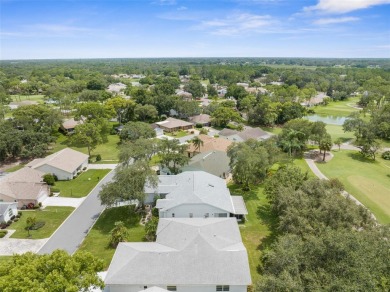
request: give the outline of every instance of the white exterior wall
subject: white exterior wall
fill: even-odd
[[[10,205],[4,213],[3,216],[4,219],[2,220],[0,220],[0,222],[2,221],[6,222],[10,220],[12,216],[16,216],[18,213],[17,207],[17,203],[13,203],[15,204]],[[10,216],[10,211],[8,210],[11,210],[11,214]]]
[[[73,173],[70,173],[51,166],[46,164],[36,168],[36,169],[45,173],[54,174],[57,176],[58,180],[71,180],[77,172]]]
[[[106,285],[105,292],[140,292],[144,290],[144,285]],[[177,292],[216,292],[216,285],[193,285],[191,286],[177,286]],[[229,292],[247,292],[247,285],[235,285],[230,287]],[[167,289],[167,285],[160,285],[152,284],[146,286],[149,288],[155,286],[165,289]]]
[[[193,215],[193,218],[204,218],[206,213],[210,213],[208,217],[213,218],[214,218],[216,213],[222,213],[227,214],[226,217],[230,217],[230,213],[226,211],[209,205],[203,204],[187,204],[183,205],[177,206],[166,211],[160,211],[159,213],[159,217],[162,218],[173,218],[172,213],[176,214],[175,215],[174,218],[190,218],[190,213],[194,214]]]

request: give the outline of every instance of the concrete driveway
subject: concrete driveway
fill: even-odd
[[[5,256],[11,256],[14,254],[22,254],[30,251],[35,253],[46,243],[48,239],[18,239],[10,238],[8,237],[12,234],[14,230],[8,230],[8,232],[7,236],[1,239],[0,240],[0,255]]]
[[[39,249],[38,254],[43,254],[50,253],[57,249],[61,249],[66,250],[69,254],[73,254],[78,248],[93,225],[105,207],[101,205],[100,199],[98,197],[98,193],[100,192],[102,185],[112,180],[115,170],[113,170],[106,175],[90,193],[80,205],[63,223],[46,243],[43,247]]]
[[[57,197],[47,197],[42,203],[42,204],[44,207],[49,206],[54,206],[58,207],[61,206],[67,206],[76,208],[80,206],[80,205],[84,200],[86,198],[77,198]]]

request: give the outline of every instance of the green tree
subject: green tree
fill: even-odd
[[[127,100],[121,97],[114,97],[116,98],[111,98],[106,101],[105,106],[108,112],[116,113],[114,114],[121,125],[123,121],[133,120],[135,116],[134,111],[136,105],[134,101],[130,100]]]
[[[122,165],[117,169],[112,182],[105,184],[99,194],[99,198],[104,205],[110,206],[114,205],[118,202],[124,201],[137,200],[142,203],[145,198],[144,188],[146,184],[152,186],[156,186],[158,178],[155,172],[150,167],[148,161],[138,160],[132,164]]]
[[[237,122],[241,122],[242,120],[238,112],[233,109],[229,107],[227,107],[219,106],[211,115],[211,120],[213,125],[220,127],[225,127],[227,126],[229,122],[233,121]]]
[[[156,217],[152,217],[145,225],[145,231],[146,235],[145,236],[148,241],[155,241],[157,236],[156,234],[157,232],[158,223],[159,219]]]
[[[115,221],[115,226],[110,232],[110,240],[109,245],[114,248],[116,248],[119,243],[127,241],[128,233],[128,231],[126,227],[122,221],[117,221],[116,223]]]
[[[119,154],[119,159],[122,164],[127,165],[139,160],[150,161],[151,157],[157,152],[157,148],[158,142],[155,140],[140,138],[132,142],[130,141],[125,141],[121,143]]]
[[[332,147],[333,143],[332,142],[331,136],[328,134],[324,137],[322,138],[319,144],[319,149],[323,151],[323,161],[325,161],[326,151],[330,151]]]
[[[92,151],[98,146],[96,145],[102,144],[104,140],[102,136],[101,129],[99,126],[89,122],[86,122],[75,127],[75,129],[74,133],[71,137],[71,143],[74,145],[81,145],[87,147],[88,151],[88,155],[91,156],[91,151]]]
[[[185,152],[189,146],[185,144],[181,145],[179,140],[175,139],[171,140],[165,139],[161,139],[158,146],[159,154],[161,158],[161,165],[168,168],[173,174],[178,174],[180,167],[184,166],[184,165],[188,164],[189,159]]]
[[[202,147],[204,143],[203,140],[200,139],[199,136],[197,136],[193,138],[191,142],[195,148],[195,152],[197,149],[199,153],[200,151],[201,145]]]
[[[343,143],[343,142],[342,138],[337,138],[334,142],[334,144],[338,146],[340,152],[341,146]]]
[[[187,92],[191,93],[194,98],[199,98],[203,96],[206,92],[206,90],[200,82],[196,80],[190,80],[189,83],[184,86],[184,88]]]
[[[120,137],[121,141],[134,141],[140,138],[146,138],[144,139],[152,138],[156,137],[156,133],[148,123],[140,122],[127,122],[129,123],[125,124],[120,134]]]
[[[158,112],[156,108],[152,105],[146,104],[148,105],[143,105],[137,104],[134,110],[134,113],[137,119],[143,121],[143,122],[148,121],[153,121],[157,119]]]
[[[29,216],[28,218],[27,216],[26,223],[26,229],[28,232],[28,237],[30,237],[31,236],[30,231],[34,225],[35,225],[37,221],[36,222],[36,217]]]
[[[86,291],[92,287],[103,289],[104,283],[99,277],[97,273],[103,270],[103,261],[93,256],[89,253],[79,252],[72,256],[62,250],[55,250],[52,254],[38,255],[30,252],[20,255],[14,255],[11,260],[3,263],[0,268],[0,284],[1,290],[5,292],[20,291],[67,291],[71,292]]]
[[[47,183],[48,185],[53,186],[55,185],[55,179],[53,175],[51,174],[45,174],[43,177],[43,181]]]

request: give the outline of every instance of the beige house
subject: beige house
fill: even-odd
[[[199,148],[197,148],[191,143],[187,149],[188,157],[192,157],[198,153],[202,153],[212,151],[220,151],[227,152],[228,147],[234,142],[221,138],[211,137],[207,135],[202,134],[197,137],[204,142],[202,146],[201,144]]]
[[[189,118],[189,121],[195,124],[201,124],[203,126],[210,126],[211,124],[211,119],[210,115],[206,114],[202,114],[194,116],[193,116]]]
[[[28,167],[25,167],[21,169],[12,173],[6,175],[0,178],[0,201],[5,202],[17,202],[19,208],[26,206],[30,204],[36,205],[41,202],[49,196],[49,188],[47,184],[43,182],[42,178],[45,173]]]
[[[60,127],[63,132],[69,134],[74,132],[76,126],[77,126],[84,123],[83,119],[77,120],[76,120],[73,118],[69,119],[68,119],[63,122]]]
[[[165,131],[169,132],[173,132],[181,130],[185,130],[192,129],[193,127],[193,123],[184,121],[179,119],[174,119],[176,118],[169,117],[164,121],[154,123],[156,124],[162,129]]]
[[[88,160],[89,156],[85,154],[70,148],[66,148],[44,158],[36,159],[26,165],[29,167],[43,172],[53,174],[57,176],[58,180],[69,180],[74,178],[81,171],[88,166]]]

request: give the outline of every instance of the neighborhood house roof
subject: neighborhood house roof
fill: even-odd
[[[17,207],[17,203],[13,202],[0,202],[0,218],[9,207],[9,206],[16,205]]]
[[[6,182],[0,181],[0,195],[4,195],[8,197],[12,198],[16,200],[35,200],[39,197],[42,192],[47,191],[47,185],[44,183],[22,182]]]
[[[230,213],[235,213],[229,190],[226,185],[225,180],[222,179],[214,175],[201,171],[186,171],[175,176],[177,185],[173,189],[172,191],[167,194],[165,199],[161,199],[157,200],[157,207],[163,211],[185,204],[205,204],[210,205]]]
[[[63,170],[69,173],[73,173],[77,168],[87,160],[89,156],[85,154],[70,148],[66,148],[44,158],[36,159],[31,162],[27,164],[27,166],[35,169],[40,167],[43,165],[48,165],[53,167],[59,169]]]
[[[170,117],[164,121],[160,122],[157,122],[155,123],[166,128],[168,128],[172,129],[173,128],[177,128],[189,126],[193,125],[193,123],[188,122]]]
[[[204,124],[209,123],[211,122],[211,118],[210,115],[206,114],[201,114],[199,115],[193,116],[188,119],[191,121],[191,122],[196,124],[197,123]]]
[[[106,285],[114,284],[129,285],[147,285],[152,283],[156,285],[214,285],[222,283],[226,285],[251,285],[251,280],[247,252],[242,242],[238,226],[235,218],[191,218],[171,219],[161,218],[158,225],[156,242],[144,243],[140,242],[124,243],[119,244],[109,268],[105,281]]]
[[[203,152],[193,157],[186,166],[182,167],[181,171],[203,171],[220,177],[224,172],[226,176],[230,169],[229,164],[230,160],[226,153],[227,152],[212,150],[211,151]],[[229,140],[224,140],[227,141]]]
[[[248,214],[248,213],[244,200],[242,196],[231,196],[231,197],[236,214]]]
[[[258,127],[254,128],[248,126],[246,127],[245,127],[243,131],[232,130],[226,128],[219,132],[219,135],[225,137],[236,136],[244,141],[251,139],[259,140],[260,139],[267,139],[271,137],[270,133],[266,132],[259,128]]]
[[[8,174],[1,179],[0,182],[6,181],[9,182],[23,182],[23,183],[27,182],[31,182],[38,183],[42,182],[42,178],[45,173],[28,167],[24,167],[14,172]]]
[[[196,152],[194,151],[203,152],[207,152],[212,150],[216,150],[226,152],[227,152],[228,147],[234,142],[221,138],[219,138],[211,137],[207,135],[202,134],[198,136],[199,139],[203,141],[203,145],[200,145],[199,149],[196,149],[192,142],[189,145],[188,152]]]
[[[77,121],[73,118],[66,120],[62,123],[62,126],[63,128],[68,130],[69,129],[73,129],[78,125],[83,124],[83,120],[81,119]]]

